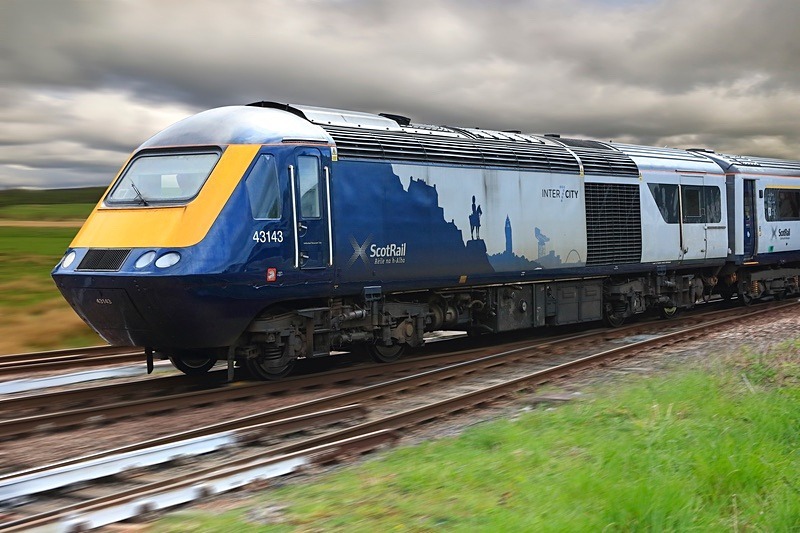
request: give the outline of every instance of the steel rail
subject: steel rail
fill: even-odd
[[[127,347],[121,348],[117,347],[114,353],[109,353],[104,350],[98,350],[97,354],[91,353],[45,356],[37,354],[30,358],[19,358],[16,354],[9,356],[4,356],[0,361],[0,375],[6,375],[17,374],[21,372],[27,372],[83,368],[92,366],[115,365],[140,361],[144,363],[144,351]]]
[[[119,353],[122,351],[130,351],[136,349],[129,347],[122,347],[107,345],[96,346],[73,348],[58,349],[35,352],[30,352],[7,354],[0,354],[0,363],[29,360],[34,359],[43,359],[51,357],[62,357],[92,355],[111,355]]]
[[[364,435],[284,455],[277,455],[273,452],[265,452],[262,457],[246,457],[234,459],[223,469],[217,467],[132,489],[2,524],[3,531],[24,531],[51,526],[60,522],[64,531],[83,531],[192,501],[198,498],[235,489],[252,482],[284,475],[316,462],[325,461],[344,453],[364,453],[399,438],[398,433],[387,430]]]
[[[354,419],[363,419],[368,411],[360,405],[347,405],[340,407],[311,413],[301,416],[250,424],[242,424],[225,430],[219,431],[212,427],[202,428],[111,450],[101,453],[0,476],[0,503],[74,484],[118,474],[134,468],[140,468],[168,462],[180,457],[209,453],[236,444],[241,445],[255,441],[268,435],[272,438],[312,427],[317,428]]]

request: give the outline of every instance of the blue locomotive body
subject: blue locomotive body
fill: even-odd
[[[244,365],[259,378],[284,376],[296,359],[326,355],[335,347],[366,343],[376,360],[394,360],[406,345],[422,345],[424,332],[446,329],[491,332],[604,319],[612,325],[652,308],[670,315],[716,293],[727,297],[737,294],[744,300],[797,293],[800,270],[800,194],[796,193],[799,163],[494,131],[414,125],[403,118],[261,102],[253,105],[213,109],[177,123],[144,143],[125,166],[52,273],[59,289],[80,316],[112,344],[139,345],[169,357],[185,373],[205,372],[221,357]]]

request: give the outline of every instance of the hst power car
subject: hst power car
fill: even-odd
[[[408,118],[266,102],[207,110],[168,127],[135,149],[52,273],[59,289],[78,314],[110,344],[144,346],[149,356],[169,357],[176,367],[189,374],[206,372],[219,358],[247,369],[258,378],[279,378],[290,371],[295,360],[329,355],[333,349],[364,345],[379,362],[397,359],[405,347],[422,345],[424,333],[437,330],[491,332],[602,320],[613,325],[651,309],[668,316],[716,294],[748,301],[765,297],[777,298],[800,292],[800,162],[788,161],[489,130],[412,124]]]

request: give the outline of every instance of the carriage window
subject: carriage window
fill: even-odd
[[[192,153],[176,154],[149,154],[138,156],[131,162],[106,199],[106,203],[116,205],[139,205],[146,206],[152,203],[173,205],[186,203],[197,195],[219,159],[220,153]]]
[[[679,224],[680,210],[677,185],[669,184],[650,183],[649,186],[651,193],[665,222],[671,224]]]
[[[704,221],[707,223],[720,223],[722,219],[722,205],[720,189],[714,186],[707,186],[702,188],[703,190],[703,202],[705,206],[705,217]]]
[[[264,154],[259,156],[246,181],[247,194],[249,198],[252,215],[254,219],[279,219],[281,215],[281,203],[277,168],[274,158],[270,155]]]
[[[320,208],[319,183],[319,172],[318,159],[313,156],[299,156],[297,159],[298,173],[298,184],[300,199],[300,211],[303,218],[319,218],[321,212]]]
[[[720,223],[722,210],[720,189],[715,186],[694,186],[682,185],[683,219],[684,223]]]
[[[701,187],[691,186],[682,186],[682,198],[683,216],[684,222],[698,222],[703,213],[701,207]]]
[[[766,188],[764,197],[766,217],[766,221],[787,221],[800,220],[800,190],[792,189],[786,189]]]
[[[721,196],[719,187],[713,186],[696,186],[684,185],[666,184],[650,183],[649,188],[664,221],[669,224],[678,224],[680,220],[680,211],[682,202],[684,223],[719,223],[722,217]],[[682,196],[679,204],[679,189]]]

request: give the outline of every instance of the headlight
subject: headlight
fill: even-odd
[[[62,261],[62,265],[61,263],[62,268],[68,268],[72,265],[75,260],[77,255],[75,251],[70,251],[70,252],[66,254]]]
[[[155,265],[160,268],[165,268],[170,267],[178,263],[181,257],[179,253],[175,252],[169,252],[159,257],[155,262]]]
[[[156,255],[155,251],[148,251],[138,258],[135,264],[135,268],[139,269],[143,268],[147,266],[152,262]]]

